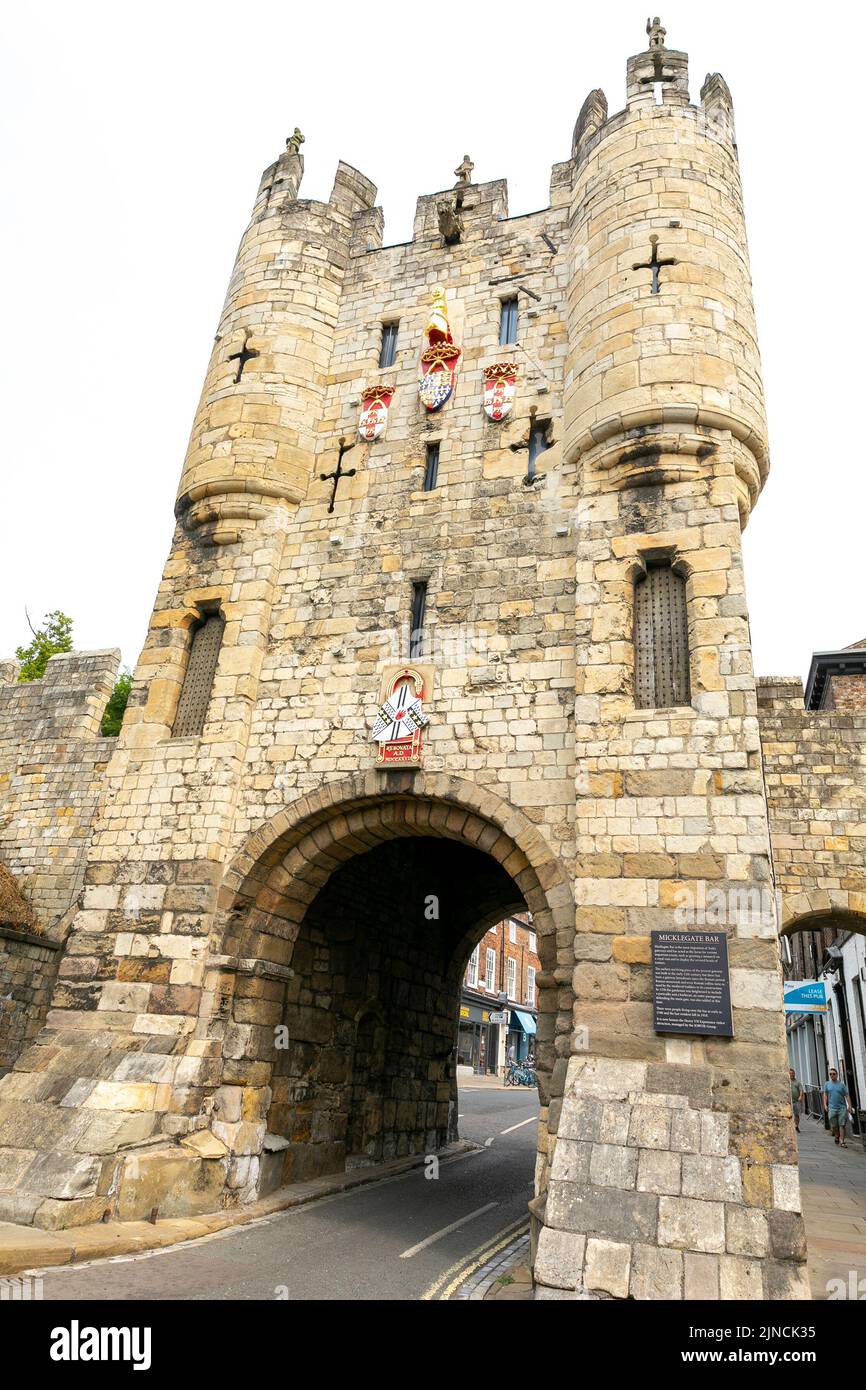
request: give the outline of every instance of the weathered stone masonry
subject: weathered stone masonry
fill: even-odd
[[[0,1074],[11,1066],[25,1042],[36,1035],[43,1023],[54,984],[58,959],[83,882],[99,791],[115,741],[99,737],[101,719],[118,671],[119,651],[68,654],[51,658],[41,682],[19,683],[17,662],[0,662],[0,862],[13,873],[27,905],[19,912],[5,913],[0,902]]]
[[[669,1038],[652,1033],[649,931],[675,928],[682,891],[772,886],[770,829],[742,571],[741,533],[767,474],[768,454],[730,94],[716,74],[690,104],[686,55],[664,48],[654,27],[649,50],[628,61],[627,108],[611,117],[600,91],[583,103],[569,159],[553,167],[549,208],[509,220],[503,181],[420,197],[412,242],[385,248],[373,185],[342,163],[327,204],[298,198],[304,162],[293,146],[265,172],[232,275],[181,478],[174,535],[122,732],[104,775],[85,879],[44,1028],[0,1085],[0,1217],[44,1226],[243,1203],[294,1177],[444,1144],[455,1133],[455,1023],[462,965],[491,920],[528,907],[538,932],[540,1126],[533,1212],[535,1271],[541,1297],[786,1298],[804,1296],[802,1227],[788,1095],[776,923],[729,918],[735,1039]],[[671,562],[686,583],[691,700],[673,709],[635,707],[634,586],[652,563]],[[424,768],[378,771],[368,731],[388,672],[405,659],[413,582],[428,584]],[[418,404],[418,365],[434,285],[446,286],[452,334],[462,350],[454,397],[430,416]],[[171,737],[194,625],[214,610],[226,623],[201,737]],[[517,394],[513,415],[496,425],[482,413],[483,368],[503,359],[498,336],[501,299],[518,295]],[[396,386],[386,434],[372,445],[356,442],[362,390],[388,381]],[[530,427],[549,421],[536,482],[526,481]],[[382,323],[399,323],[395,364],[377,367]],[[424,492],[425,444],[439,443],[439,484]],[[342,440],[354,476],[331,482]],[[436,920],[421,913],[430,895],[441,904]]]

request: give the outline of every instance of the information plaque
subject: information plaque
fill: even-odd
[[[728,963],[727,940],[724,932],[655,931],[651,933],[653,989],[653,1027],[656,1032],[732,1037],[733,1031]]]

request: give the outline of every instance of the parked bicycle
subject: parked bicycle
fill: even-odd
[[[534,1068],[526,1063],[520,1063],[512,1062],[507,1068],[504,1080],[505,1085],[537,1087],[537,1078]]]

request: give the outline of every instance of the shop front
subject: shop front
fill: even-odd
[[[507,1056],[513,1057],[515,1061],[522,1062],[529,1056],[534,1054],[534,1041],[536,1033],[536,1016],[530,1011],[523,1009],[511,1009],[506,1048]]]
[[[458,1068],[478,1074],[495,1073],[497,1067],[498,1045],[498,1026],[490,1022],[490,1010],[464,997],[460,1004],[459,1017],[457,1059]]]

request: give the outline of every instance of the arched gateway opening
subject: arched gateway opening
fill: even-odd
[[[804,1088],[806,1112],[821,1119],[823,1113],[821,1089],[832,1067],[848,1089],[853,1109],[852,1127],[856,1136],[866,1132],[866,914],[850,905],[851,894],[836,891],[831,899],[827,893],[804,893],[786,903],[782,931],[786,981],[822,983],[824,987],[824,1006],[786,1014],[786,1026],[789,1060]]]
[[[258,1192],[363,1163],[437,1150],[458,1136],[456,1051],[460,986],[467,958],[490,925],[514,912],[532,911],[541,961],[537,1058],[542,1122],[546,1121],[558,1032],[567,1041],[571,1027],[570,1004],[555,985],[557,930],[566,949],[574,930],[568,879],[540,832],[521,814],[482,789],[442,776],[380,773],[329,788],[292,805],[252,837],[230,872],[223,890],[215,1020],[223,1036],[224,1084],[244,1087],[243,1116],[258,1132],[245,1135],[245,1151],[261,1154]]]

